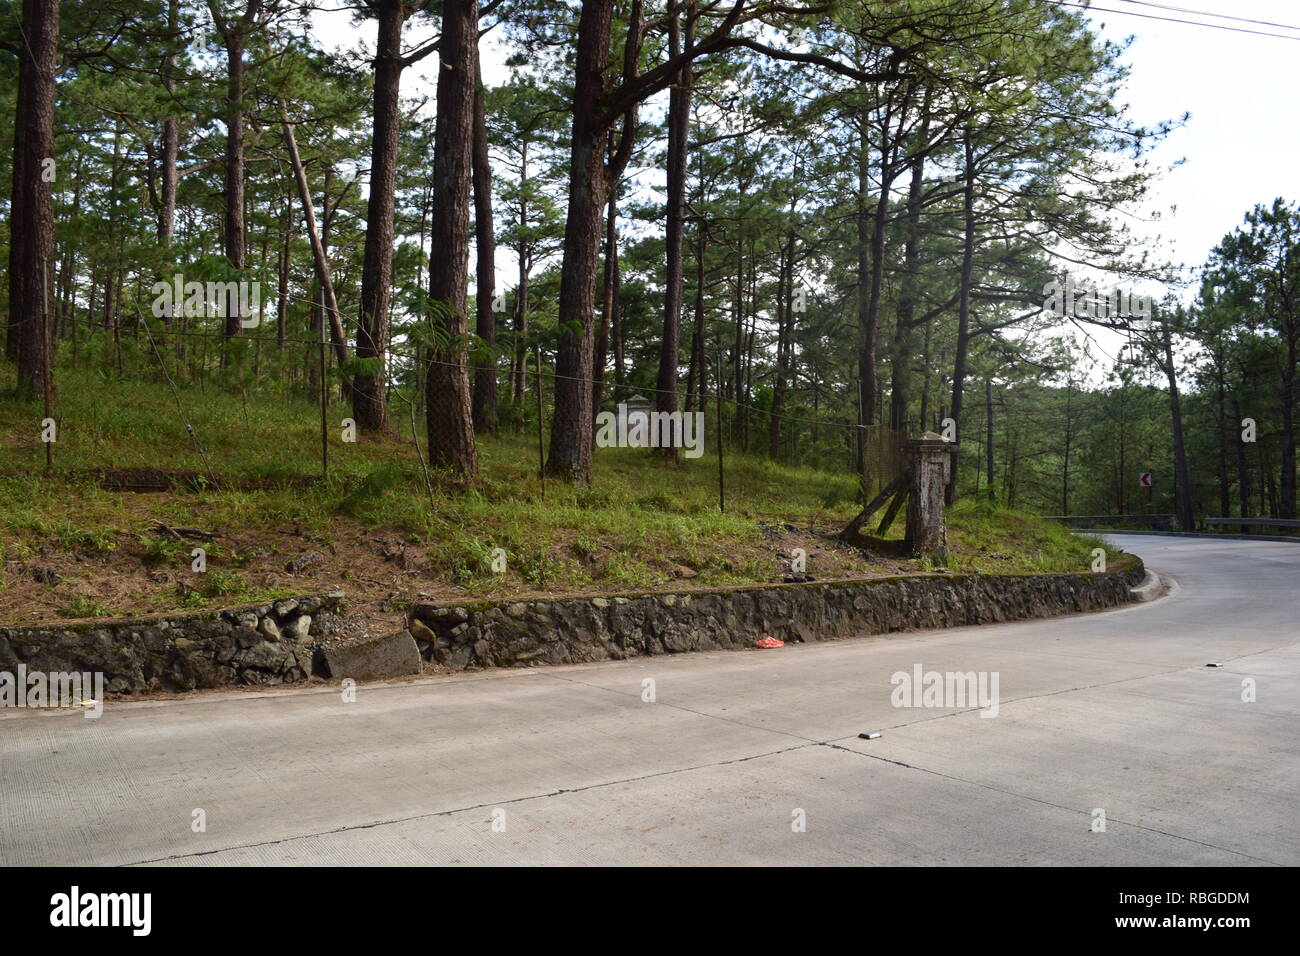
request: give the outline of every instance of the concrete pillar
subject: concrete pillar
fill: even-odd
[[[946,565],[948,557],[945,510],[945,490],[948,479],[952,444],[933,432],[925,432],[919,437],[910,439],[906,445],[910,476],[910,481],[905,541],[914,554],[929,557],[940,565]]]

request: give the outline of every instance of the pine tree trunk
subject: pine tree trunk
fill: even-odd
[[[946,503],[951,505],[956,497],[960,459],[961,422],[964,400],[964,391],[970,339],[970,307],[975,239],[975,216],[974,212],[975,172],[973,145],[968,131],[964,139],[964,172],[963,211],[964,231],[959,294],[957,339],[952,388],[951,417],[955,425],[948,484],[945,495]]]
[[[772,404],[769,419],[769,454],[772,459],[777,460],[781,457],[782,430],[787,384],[787,359],[792,318],[794,234],[790,234],[785,245],[781,248],[778,272],[777,315],[777,335]]]
[[[604,398],[605,372],[608,355],[609,333],[615,307],[615,287],[618,267],[617,222],[617,198],[615,189],[611,193],[607,206],[605,240],[604,267],[602,278],[602,301],[601,320],[598,327],[593,364],[593,382],[592,405],[594,411],[598,411]]]
[[[1164,369],[1168,382],[1174,449],[1175,477],[1175,504],[1180,530],[1187,532],[1194,530],[1194,518],[1181,408],[1181,398],[1177,384],[1170,331],[1165,324],[1161,329],[1164,354]]]
[[[519,213],[520,238],[516,248],[518,263],[518,280],[516,292],[514,333],[515,339],[511,373],[512,400],[517,416],[522,416],[522,406],[526,388],[526,378],[529,283],[529,258],[532,246],[524,235],[528,221],[527,189],[529,162],[527,141],[520,144]]]
[[[611,314],[610,318],[614,373],[614,396],[616,401],[626,394],[623,390],[626,381],[625,362],[625,337],[621,304],[621,270],[620,266],[617,228],[614,234],[611,295]]]
[[[608,197],[604,151],[605,130],[598,126],[604,95],[603,73],[608,68],[611,40],[612,0],[588,0],[582,5],[577,42],[568,202],[557,322],[564,330],[557,351],[553,422],[546,470],[549,475],[578,484],[590,483],[592,413],[590,384],[593,362],[592,333],[596,299],[596,276],[601,244],[601,214]]]
[[[313,255],[313,261],[318,281],[323,292],[336,357],[340,368],[344,367],[349,357],[326,252],[328,245],[329,222],[327,218],[323,231],[318,234],[314,206],[292,126],[282,108],[286,146],[297,185]],[[325,206],[328,211],[328,196],[329,178],[327,173],[325,185]],[[318,298],[313,294],[313,309]]]
[[[53,344],[46,298],[53,247],[52,187],[46,172],[47,162],[53,162],[53,129],[56,75],[58,68],[59,0],[24,0],[22,18],[23,45],[19,53],[18,91],[14,130],[14,157],[10,217],[8,349],[18,365],[18,397],[29,400],[52,391]]]
[[[373,130],[371,154],[370,190],[368,199],[356,347],[357,359],[375,360],[380,367],[372,371],[359,371],[353,378],[352,403],[354,419],[363,431],[382,432],[388,428],[385,366],[389,333],[389,309],[394,241],[395,192],[400,126],[399,98],[401,76],[405,65],[401,56],[402,29],[408,12],[404,0],[384,0],[376,5],[378,23],[373,100]]]
[[[733,341],[730,359],[731,372],[727,395],[728,400],[739,402],[741,397],[743,332],[745,320],[745,291],[747,278],[746,265],[742,243],[737,242],[737,254],[735,292],[733,307]]]
[[[891,391],[890,414],[891,429],[900,432],[907,430],[915,356],[915,309],[917,290],[917,262],[919,254],[919,232],[920,206],[924,167],[924,155],[918,155],[913,158],[907,203],[902,275],[896,317],[891,366]],[[920,141],[925,142],[928,130],[928,124],[922,123]]]
[[[472,171],[475,214],[476,274],[476,333],[489,347],[489,357],[477,365],[474,376],[472,417],[476,433],[491,433],[497,431],[497,407],[498,403],[496,346],[496,318],[493,308],[495,293],[495,242],[492,203],[492,182],[481,71],[477,71],[473,124]]]
[[[859,343],[859,375],[861,384],[860,425],[874,425],[880,386],[876,370],[877,343],[884,268],[886,229],[888,220],[889,198],[895,173],[892,150],[887,147],[888,130],[882,130],[882,140],[879,194],[870,220],[865,216],[866,196],[871,188],[869,159],[870,153],[867,124],[864,119],[860,130],[858,184],[860,208],[858,217]],[[864,463],[864,469],[869,469],[870,463]]]
[[[694,310],[694,320],[688,376],[686,411],[704,411],[706,396],[706,362],[704,354],[705,306],[705,260],[708,244],[708,237],[701,228],[696,251],[696,284]]]
[[[431,351],[426,380],[426,416],[430,464],[468,479],[478,473],[465,338],[468,329],[467,302],[474,107],[477,73],[477,0],[445,0],[443,7],[435,141],[429,296],[442,306],[433,318],[438,344]]]
[[[179,143],[179,124],[175,116],[169,115],[163,121],[160,163],[160,189],[161,197],[158,215],[157,232],[159,243],[170,250],[173,240],[178,179],[177,162]],[[168,0],[168,37],[167,42],[173,51],[179,48],[182,41],[176,34],[179,29],[180,0]],[[178,54],[171,51],[165,60],[163,82],[164,89],[170,94],[175,92],[175,76],[178,66]]]
[[[1227,438],[1229,426],[1226,420],[1224,376],[1223,366],[1220,355],[1215,354],[1216,405],[1218,448],[1217,477],[1219,492],[1220,516],[1225,517],[1230,516],[1231,508],[1230,483],[1228,469]]]
[[[288,305],[290,270],[290,253],[292,218],[292,199],[286,194],[284,201],[284,210],[282,222],[282,234],[277,267],[277,351],[283,353],[286,342],[286,328]]]
[[[1282,411],[1282,443],[1280,485],[1281,491],[1281,518],[1292,520],[1296,519],[1296,462],[1297,454],[1295,420],[1295,385],[1300,329],[1288,329],[1281,399]]]
[[[684,295],[683,228],[685,210],[692,71],[688,63],[681,71],[669,94],[667,163],[666,168],[666,278],[663,321],[657,378],[656,411],[670,414],[678,410],[677,384],[682,304]],[[676,3],[669,7],[669,56],[676,56],[682,49],[681,13]],[[658,452],[672,461],[677,461],[678,451],[661,435]],[[686,44],[692,42],[689,24],[686,30]]]
[[[227,127],[225,181],[224,186],[225,208],[225,252],[232,269],[242,271],[245,265],[246,234],[244,209],[245,195],[244,170],[244,125],[243,108],[245,64],[243,60],[244,38],[236,29],[225,34],[225,42],[228,60],[227,105],[225,120]],[[224,335],[229,338],[239,334],[241,327],[238,309],[230,308],[225,318]]]
[[[1235,443],[1239,506],[1239,517],[1249,517],[1251,512],[1251,491],[1249,466],[1246,451],[1246,443],[1242,440],[1240,431],[1236,431],[1237,439]],[[1234,393],[1232,401],[1234,419],[1239,423],[1242,417],[1239,400]]]
[[[993,396],[991,380],[986,379],[986,448],[987,494],[990,502],[996,502],[995,477],[994,437]]]

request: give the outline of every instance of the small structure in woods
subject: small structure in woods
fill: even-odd
[[[626,407],[628,417],[637,412],[648,414],[654,410],[654,403],[640,394],[634,394],[623,403]]]
[[[884,534],[906,501],[908,505],[904,544],[911,554],[928,557],[942,566],[948,559],[944,494],[950,467],[952,444],[934,432],[926,432],[906,442],[907,461],[906,468],[884,487],[842,531],[839,538],[851,544],[880,544],[864,531],[871,516],[885,506],[885,512],[876,530],[876,535]]]

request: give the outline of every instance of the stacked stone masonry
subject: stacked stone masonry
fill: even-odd
[[[869,580],[786,584],[705,591],[413,606],[407,624],[423,659],[453,669],[580,663],[658,654],[749,647],[762,636],[805,642],[908,630],[993,623],[1097,610],[1128,603],[1145,573],[1140,559],[1128,557],[1105,573],[1025,575],[942,574]],[[120,620],[0,627],[0,671],[25,663],[30,671],[101,671],[110,693],[147,693],[235,685],[265,686],[330,676],[325,647],[372,637],[365,621],[345,620],[341,591],[230,609]]]

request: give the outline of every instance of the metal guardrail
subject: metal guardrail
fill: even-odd
[[[1050,520],[1075,521],[1137,521],[1153,519],[1172,519],[1176,516],[1172,514],[1133,514],[1129,515],[1063,515],[1043,516]]]
[[[1300,520],[1286,519],[1229,517],[1205,517],[1202,522],[1208,526],[1251,526],[1300,528]]]
[[[1079,530],[1088,530],[1092,528],[1118,528],[1129,525],[1145,526],[1158,531],[1174,531],[1177,527],[1177,516],[1170,514],[1148,514],[1144,515],[1091,515],[1045,516],[1048,520],[1059,521]],[[1231,527],[1245,527],[1287,529],[1300,529],[1300,520],[1270,518],[1206,517],[1199,521],[1204,528]]]
[[[1048,520],[1058,521],[1080,530],[1114,527],[1118,525],[1136,525],[1153,528],[1157,530],[1173,530],[1177,525],[1176,516],[1171,514],[1135,514],[1133,515],[1095,515],[1043,516]]]

